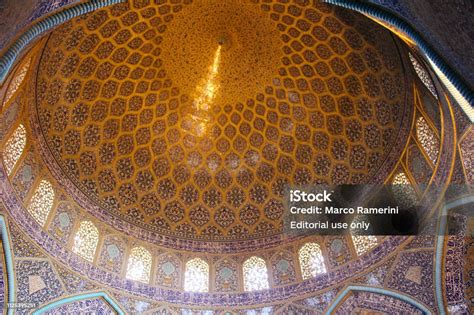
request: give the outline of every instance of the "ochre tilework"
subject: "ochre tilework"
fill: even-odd
[[[37,85],[37,106],[43,133],[58,163],[77,186],[101,207],[130,222],[152,230],[181,237],[211,240],[246,239],[281,233],[283,207],[282,198],[284,187],[289,184],[332,183],[364,183],[375,175],[393,147],[405,104],[405,85],[398,50],[389,33],[361,16],[317,3],[311,6],[305,1],[289,4],[230,1],[161,1],[159,5],[136,2],[117,5],[71,20],[52,32],[40,62]]]

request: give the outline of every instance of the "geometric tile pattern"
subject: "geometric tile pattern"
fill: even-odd
[[[103,208],[138,225],[167,234],[210,239],[240,239],[279,233],[283,206],[281,202],[283,188],[288,184],[329,183],[363,183],[376,174],[394,143],[403,112],[405,88],[398,51],[389,33],[364,17],[317,3],[312,6],[306,1],[291,3],[242,3],[238,1],[161,1],[159,6],[146,2],[118,4],[69,21],[53,32],[42,54],[37,84],[37,105],[42,129],[51,150],[62,168],[78,187]]]

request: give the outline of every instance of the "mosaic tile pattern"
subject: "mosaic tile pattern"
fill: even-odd
[[[335,298],[340,289],[341,288],[336,288],[320,294],[300,300],[296,300],[295,304],[299,304],[303,305],[307,308],[311,309],[318,312],[318,313],[322,313],[324,310]]]
[[[118,303],[124,308],[127,313],[132,314],[138,314],[143,312],[148,311],[153,308],[157,306],[156,305],[152,305],[152,303],[146,302],[142,300],[135,297],[131,297],[118,294],[115,294],[114,296]],[[170,313],[164,313],[159,312],[151,314],[161,314],[165,315],[172,314]]]
[[[21,29],[37,19],[66,5],[74,2],[78,2],[78,0],[56,0],[52,1],[40,0],[25,0],[20,4],[13,1],[6,1],[2,2],[2,13],[0,25],[5,30],[0,37],[0,48],[4,49],[17,34]]]
[[[64,244],[66,244],[71,235],[73,228],[74,223],[78,218],[78,211],[73,205],[73,203],[67,200],[63,200],[58,203],[55,208],[54,216],[51,222],[48,227],[48,230],[51,235],[55,236],[58,240]]]
[[[234,292],[239,290],[238,281],[239,276],[238,273],[238,266],[235,261],[228,259],[224,259],[215,264],[215,291],[220,292],[227,292],[234,291]]]
[[[77,293],[89,291],[94,290],[99,288],[93,284],[79,275],[72,272],[67,268],[63,267],[58,264],[53,264],[61,280],[65,284],[65,289],[70,293]]]
[[[30,220],[30,224],[22,226],[26,233],[42,244],[43,248],[72,270],[86,278],[116,290],[125,291],[134,295],[138,294],[150,299],[163,300],[172,303],[201,304],[204,298],[207,304],[215,306],[222,305],[221,295],[214,292],[203,294],[190,294],[177,290],[166,290],[152,285],[126,280],[121,277],[90,264],[64,248],[53,238],[38,231],[31,217],[23,213],[18,213],[17,220],[21,216]],[[251,305],[255,303],[268,303],[276,300],[300,297],[336,284],[346,280],[354,274],[363,271],[374,263],[382,259],[400,245],[403,238],[395,237],[386,239],[384,243],[380,244],[378,250],[370,252],[361,259],[354,260],[344,268],[344,272],[336,271],[329,271],[327,276],[307,280],[303,286],[299,283],[287,285],[283,288],[273,288],[263,291],[252,292],[251,299],[241,299],[249,293],[238,293],[228,294],[228,299],[225,303],[229,306],[242,305]],[[8,199],[4,199],[9,207]]]
[[[474,128],[471,127],[460,144],[461,157],[465,172],[468,184],[474,184]]]
[[[395,260],[395,258],[391,258],[386,262],[360,278],[356,280],[356,282],[375,287],[384,287],[385,280],[386,280],[388,275],[390,272],[392,267]]]
[[[0,241],[0,253],[2,257],[2,261],[0,264],[0,309],[3,310],[4,308],[4,304],[6,300],[6,296],[7,282],[6,283],[7,278],[6,271],[4,274],[5,267],[3,261],[3,254],[4,256],[3,249],[3,244],[1,240]]]
[[[364,314],[364,312],[371,314],[376,314],[380,313],[389,314],[405,314],[422,315],[423,312],[410,304],[401,300],[384,295],[366,292],[353,292],[337,309],[335,314],[339,315],[352,314]]]
[[[109,270],[117,273],[121,273],[121,269],[124,263],[124,258],[126,247],[127,246],[125,240],[118,236],[113,235],[109,236],[105,236],[99,257],[99,265]]]
[[[407,163],[410,171],[413,177],[417,182],[417,184],[423,185],[427,185],[432,175],[432,170],[430,165],[422,153],[419,147],[413,144],[408,150],[407,157],[408,161]]]
[[[23,152],[26,145],[26,130],[23,124],[20,124],[10,136],[5,144],[3,155],[3,163],[4,163],[8,173],[11,174],[14,168]]]
[[[474,310],[474,239],[472,235],[467,241],[468,242],[467,249],[466,253],[467,261],[464,268],[464,281],[466,284],[466,299],[472,313]],[[474,222],[470,223],[473,224]]]
[[[3,140],[6,134],[17,120],[20,115],[22,109],[21,106],[20,102],[21,98],[21,95],[17,95],[13,100],[8,106],[6,109],[2,107],[2,114],[0,117],[0,139]]]
[[[465,61],[469,59],[468,47],[469,39],[472,34],[465,25],[469,25],[470,15],[468,12],[472,11],[474,7],[471,1],[462,0],[458,2],[454,2],[441,0],[423,1],[399,0],[369,0],[390,10],[400,15],[424,35],[433,47],[436,47],[451,64],[472,84],[474,78],[472,64]]]
[[[467,302],[466,287],[470,285],[465,283],[465,277],[464,272],[469,263],[469,256],[465,256],[469,240],[469,236],[465,236],[467,226],[469,218],[462,215],[452,214],[448,226],[451,235],[447,236],[447,241],[445,249],[444,273],[445,293],[448,311],[454,314],[458,314],[469,313],[469,307],[466,302]],[[458,227],[455,232],[449,227],[455,226]]]
[[[426,113],[430,120],[435,126],[438,131],[441,127],[440,110],[438,102],[433,96],[430,92],[422,88],[418,83],[418,88],[417,90],[419,98],[420,104],[418,104],[421,109]],[[455,116],[458,117],[458,115],[465,115],[460,107],[458,112],[456,112]],[[460,116],[459,118],[463,120],[468,118]],[[414,102],[418,103],[418,99],[416,97]],[[456,106],[453,109],[455,108],[459,108]],[[458,124],[458,121],[455,122]]]
[[[97,298],[95,299],[91,299],[83,300],[71,303],[55,308],[50,311],[44,313],[50,315],[59,314],[89,314],[112,315],[116,313],[107,302],[101,298]]]
[[[440,147],[439,141],[435,133],[431,128],[423,116],[418,116],[416,123],[416,132],[417,138],[425,152],[433,164],[436,165],[437,160],[439,152],[439,145]]]
[[[188,221],[184,223],[177,223],[176,227],[178,231],[182,231],[186,232],[191,230],[196,233],[211,233],[211,235],[223,235],[222,230],[214,228],[214,230],[209,222],[212,222],[214,211],[219,206],[218,210],[225,209],[229,209],[229,207],[221,206],[223,202],[219,202],[219,193],[222,199],[224,188],[215,186],[210,189],[198,190],[197,195],[199,200],[206,198],[206,202],[202,201],[202,204],[188,210],[185,206],[181,207],[175,206],[179,203],[172,203],[172,207],[169,207],[165,219],[169,219],[168,216],[179,222]],[[132,291],[136,293],[157,297],[157,296],[161,296],[162,291],[143,285],[139,285],[129,282],[124,284],[120,283],[120,279],[115,278],[99,269],[83,263],[73,258],[71,261],[71,266],[77,270],[81,269],[93,275],[94,279],[109,283],[114,286],[122,288],[124,286],[128,287]],[[223,225],[231,226],[240,220],[242,215],[248,222],[256,219],[251,216],[252,207],[247,207],[247,205],[251,205],[259,207],[258,196],[265,193],[265,184],[262,184],[262,187],[245,189],[245,187],[240,188],[243,192],[244,198],[248,198],[249,202],[244,202],[243,204],[246,208],[247,212],[241,211],[237,213],[227,211],[223,210],[222,213],[227,213],[228,215],[225,220],[221,221],[218,225],[221,229]],[[279,213],[281,213],[281,206],[279,208],[277,199],[272,199],[269,206],[264,209],[261,215],[264,219],[253,224],[255,225],[242,223],[241,225],[234,225],[234,227],[238,227],[237,232],[246,229],[251,233],[255,233],[262,230],[257,228],[270,224],[269,221],[279,217]],[[137,220],[145,220],[147,216],[140,213],[140,209],[133,207],[127,208],[127,214]],[[58,250],[58,255],[63,259],[69,258],[67,253],[60,249],[54,242],[54,240],[47,240],[44,246],[50,250],[56,246]],[[166,296],[166,299],[171,300],[181,299],[182,298],[179,293],[170,293],[165,291],[163,296]],[[199,303],[201,299],[208,301],[213,300],[218,298],[210,296],[199,296],[191,298],[194,303]],[[337,272],[335,277],[331,273],[330,281],[338,280],[346,275]],[[339,149],[332,150],[328,153],[331,159],[339,153],[336,152],[341,152]],[[90,186],[91,181],[85,181],[84,185],[92,191],[95,191],[93,186]],[[263,297],[267,294],[266,292],[260,296],[260,295],[251,296],[252,300],[255,296],[255,301],[256,301],[263,296]],[[360,266],[354,267],[348,267],[348,270],[356,271]],[[317,285],[321,287],[320,285],[310,281],[308,288],[310,291],[311,285]],[[183,214],[180,214],[180,209],[185,208],[183,212],[184,219],[178,219]],[[339,143],[335,146],[339,148],[344,148],[344,143]],[[378,252],[373,254],[374,257],[388,253],[385,252],[381,254]],[[168,134],[165,136],[167,137],[166,141],[171,141],[168,143],[173,143],[174,140],[168,140]],[[228,178],[227,176],[223,175],[224,180],[222,182],[224,183]],[[215,165],[213,160],[210,164],[206,161],[207,165]],[[256,173],[254,173],[254,177],[260,179]],[[295,287],[289,287],[289,291],[295,289]],[[208,192],[204,198],[203,191]],[[195,198],[191,192],[188,196]],[[337,136],[335,140],[331,138],[330,141],[337,141]],[[323,8],[319,8],[317,9],[325,12]],[[235,218],[228,214],[233,213]],[[157,203],[151,202],[150,204],[156,205]],[[322,279],[324,284],[327,279]],[[234,200],[240,200],[237,196]],[[370,259],[366,261],[364,266],[365,266]],[[168,223],[165,220],[160,222]],[[170,180],[173,184],[174,179]],[[189,299],[187,296],[183,299]],[[82,170],[78,170],[79,174]],[[158,198],[162,198],[161,194]],[[234,297],[230,297],[233,301]],[[139,13],[142,14],[145,10]],[[192,188],[191,185],[186,185]],[[175,210],[178,210],[176,215]],[[409,266],[409,271],[412,266]],[[305,175],[303,171],[301,174]],[[212,214],[206,214],[206,212],[210,213]],[[238,195],[239,191],[235,194]],[[188,219],[188,213],[189,215],[189,222]],[[251,229],[255,226],[254,230]],[[229,224],[226,222],[232,222]],[[177,220],[174,216],[178,218]],[[416,274],[416,269],[414,273]],[[224,42],[225,38],[223,38]],[[245,228],[241,227],[245,226]]]
[[[277,310],[279,311],[274,314],[291,314],[308,315],[312,315],[316,314],[312,311],[304,308],[302,306],[290,304],[290,305],[285,306],[282,308]],[[262,313],[259,314],[272,314],[271,312],[267,313],[262,312]]]
[[[281,192],[285,184],[303,184],[315,182],[351,183],[367,180],[375,175],[393,146],[404,110],[404,82],[397,50],[388,33],[360,16],[349,13],[341,14],[328,6],[318,4],[312,7],[303,2],[294,4],[238,4],[234,1],[202,3],[195,1],[190,5],[165,2],[156,7],[142,3],[116,5],[66,23],[53,33],[43,54],[37,87],[40,121],[50,147],[63,169],[85,193],[103,208],[116,215],[161,233],[208,239],[239,239],[279,233],[282,213]],[[207,77],[214,53],[199,53],[181,81],[173,75],[173,69],[182,68],[181,56],[166,56],[167,45],[181,45],[169,42],[175,29],[181,29],[183,19],[192,20],[203,10],[209,13],[209,19],[195,20],[213,30],[208,37],[183,44],[183,50],[194,55],[202,43],[215,41],[215,47],[221,47],[220,80],[212,90],[230,92],[216,95],[211,110],[195,109],[202,97],[193,94],[199,80]],[[249,31],[237,32],[222,24],[229,11],[238,12],[234,24],[251,15],[261,22],[256,30],[245,23]],[[258,62],[261,76],[254,78],[239,71],[254,66],[255,61],[246,48],[239,54],[240,45],[254,45],[264,60]],[[233,97],[231,77],[242,83],[251,82],[253,89],[246,91],[243,101]],[[186,127],[189,118],[199,125],[205,121],[205,137]],[[242,42],[239,33],[254,38],[254,42]],[[270,53],[265,47],[279,46]],[[257,36],[255,31],[274,36]]]
[[[325,246],[328,251],[327,256],[327,260],[330,265],[334,267],[341,265],[346,263],[353,258],[350,249],[350,245],[345,237],[341,236],[336,236],[332,237],[327,237],[325,242]]]
[[[10,226],[10,233],[13,250],[14,257],[31,257],[40,258],[45,256],[41,252],[37,246],[32,244],[31,241],[27,240],[23,233],[18,230],[15,226]]]
[[[432,257],[433,253],[429,251],[421,251],[417,252],[407,252],[400,254],[398,260],[387,284],[391,288],[398,290],[414,297],[426,304],[431,308],[435,308],[434,284],[432,279],[433,275],[433,262]]]
[[[468,185],[464,169],[463,163],[460,156],[459,150],[457,151],[453,172],[451,179],[451,184],[445,195],[446,200],[451,200],[456,198],[462,195],[468,194],[472,185]]]
[[[16,191],[16,192],[24,202],[26,197],[38,175],[39,167],[36,158],[36,153],[33,146],[30,146],[24,156],[12,181]]]
[[[56,277],[51,265],[48,261],[26,260],[21,260],[16,262],[15,268],[16,272],[16,276],[17,290],[16,294],[18,302],[29,303],[33,303],[35,306],[50,301],[59,297],[64,294],[62,286],[58,278]],[[39,282],[38,286],[33,286],[34,281]],[[21,313],[28,310],[16,310]]]
[[[294,257],[291,253],[286,251],[282,251],[274,255],[271,260],[272,268],[273,272],[273,283],[278,286],[278,285],[282,285],[296,281],[296,272],[295,268]]]
[[[433,234],[429,234],[427,235],[420,235],[416,237],[414,237],[412,241],[404,247],[407,249],[420,248],[432,248],[435,246],[436,236]]]

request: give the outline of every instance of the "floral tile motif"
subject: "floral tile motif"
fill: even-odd
[[[83,300],[71,303],[58,307],[45,313],[49,315],[62,314],[89,314],[112,315],[116,313],[111,307],[104,299],[100,298],[91,299]]]
[[[326,247],[328,251],[328,258],[330,266],[336,267],[343,264],[347,262],[353,258],[351,253],[349,243],[348,245],[347,239],[343,236],[335,236],[331,237],[328,237],[325,243]]]
[[[400,254],[391,275],[390,281],[388,283],[388,287],[395,289],[412,296],[418,299],[430,307],[435,309],[435,301],[433,277],[433,251],[419,251],[417,252],[404,252]],[[413,267],[420,267],[419,275],[414,276],[410,273],[414,271]],[[412,281],[418,278],[417,281]]]
[[[334,299],[340,290],[342,288],[336,288],[320,294],[300,300],[299,300],[294,303],[303,305],[306,307],[319,312],[323,312],[323,311]]]
[[[75,274],[63,267],[57,264],[53,264],[58,273],[61,279],[65,286],[65,289],[70,293],[76,293],[88,291],[93,290],[98,288],[96,286],[87,280]]]
[[[386,262],[372,271],[361,277],[356,280],[356,282],[362,283],[371,286],[383,287],[388,274],[396,258],[392,258]]]
[[[36,246],[30,241],[26,239],[26,237],[13,223],[10,227],[10,233],[14,256],[17,257],[27,257],[44,258],[45,256],[41,253],[40,249]]]
[[[17,171],[12,181],[16,192],[24,202],[35,180],[38,176],[39,169],[38,164],[36,158],[36,153],[33,146],[30,146],[19,166]]]
[[[17,292],[16,291],[18,303],[32,303],[35,305],[39,305],[50,301],[59,297],[65,293],[59,280],[56,276],[49,261],[43,260],[20,260],[16,262]],[[28,312],[30,311],[26,309],[18,309],[19,313]]]
[[[388,296],[374,293],[364,292],[358,292],[354,292],[338,306],[335,314],[339,315],[354,314],[359,314],[364,311],[369,314],[378,313],[385,313],[388,309],[390,314],[405,314],[422,315],[423,312],[410,304],[401,300]]]
[[[127,313],[134,314],[140,314],[144,312],[149,311],[152,309],[157,307],[157,305],[142,300],[135,297],[130,297],[116,293],[114,294],[113,294],[116,300],[124,309]],[[169,313],[164,313],[167,314]]]

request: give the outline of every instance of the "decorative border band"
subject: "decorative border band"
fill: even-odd
[[[125,313],[119,306],[106,292],[101,291],[99,292],[85,293],[71,296],[49,303],[32,313],[34,315],[40,315],[52,310],[58,307],[83,300],[101,298],[105,300],[107,304],[109,304],[118,315],[125,315]]]
[[[11,250],[10,239],[7,227],[6,221],[3,215],[0,215],[0,232],[1,236],[6,268],[7,277],[8,295],[7,304],[8,315],[14,315],[14,309],[8,306],[9,304],[13,304],[15,301],[15,283],[12,254]]]
[[[428,308],[413,298],[407,295],[396,292],[386,289],[374,287],[366,286],[354,286],[352,285],[345,288],[341,293],[333,302],[324,315],[329,315],[333,314],[340,302],[341,302],[346,298],[349,293],[355,291],[368,292],[380,294],[388,296],[404,301],[420,310],[424,315],[431,315],[432,313]]]
[[[443,255],[445,252],[445,246],[447,223],[447,218],[450,209],[454,209],[460,206],[474,203],[474,195],[470,195],[453,201],[449,203],[444,206],[440,215],[440,219],[438,225],[438,237],[436,242],[435,261],[435,279],[434,277],[437,302],[438,311],[442,315],[446,314],[446,302],[443,295]]]

